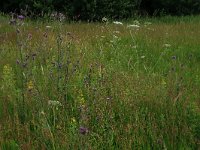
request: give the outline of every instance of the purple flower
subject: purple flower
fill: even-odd
[[[80,127],[79,130],[80,134],[83,134],[84,135],[88,133],[88,129],[84,127]]]
[[[22,15],[19,15],[18,18],[20,20],[24,20],[26,18]]]

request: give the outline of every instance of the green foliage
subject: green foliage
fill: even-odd
[[[178,15],[185,15],[198,14],[200,11],[200,1],[194,0],[143,0],[141,4],[141,8],[144,12],[145,11],[151,15],[161,15],[165,14]]]
[[[43,16],[50,13],[54,11],[62,12],[66,15],[68,19],[83,20],[100,20],[104,17],[115,18],[129,18],[138,15],[183,15],[198,14],[200,11],[200,1],[194,0],[72,0],[74,1],[68,0],[14,0],[16,1],[8,0],[2,0],[0,3],[0,10],[6,12],[19,12],[20,14],[21,10],[25,10],[27,15],[32,16]]]

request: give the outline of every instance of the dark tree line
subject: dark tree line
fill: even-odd
[[[161,15],[183,15],[200,14],[200,0],[0,0],[0,12],[10,13],[8,12],[23,13],[32,17],[41,16],[50,14],[55,11],[64,13],[69,19],[98,20],[105,16],[111,18],[127,18],[132,17],[138,15],[150,15],[148,16],[156,15],[154,16]]]

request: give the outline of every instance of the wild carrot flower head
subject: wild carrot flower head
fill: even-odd
[[[118,21],[114,21],[113,23],[117,25],[123,25],[123,23]]]
[[[48,103],[49,106],[62,106],[62,105],[59,101],[49,100]]]

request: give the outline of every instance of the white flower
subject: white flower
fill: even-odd
[[[114,35],[113,36],[114,39],[118,39],[118,36]]]
[[[118,21],[114,21],[113,23],[117,25],[123,25],[123,23]]]
[[[62,104],[58,101],[49,100],[48,103],[48,105],[53,106],[62,106]]]
[[[102,22],[108,22],[108,19],[105,17],[103,17],[102,20]]]
[[[172,46],[169,44],[164,44],[164,47],[168,48]]]
[[[141,56],[141,59],[144,59],[145,57],[146,56]]]
[[[131,25],[128,25],[127,28],[140,28],[140,26],[135,24]]]
[[[46,26],[47,29],[50,29],[52,27],[50,26]]]
[[[136,49],[138,47],[135,45],[131,47],[134,49]]]

